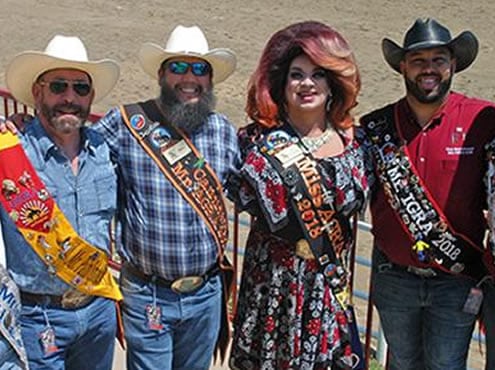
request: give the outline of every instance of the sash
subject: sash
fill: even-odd
[[[219,248],[219,256],[223,256],[223,252],[228,241],[228,223],[227,214],[223,197],[222,187],[216,175],[205,160],[192,143],[180,130],[170,123],[165,122],[154,101],[150,100],[144,103],[121,106],[121,112],[124,123],[146,152],[155,162],[166,177],[204,221],[212,234]],[[212,143],[213,146],[221,143]]]
[[[27,369],[27,358],[22,339],[20,324],[17,320],[21,310],[20,299],[17,287],[14,282],[10,277],[4,268],[0,263],[0,336],[3,336],[12,347],[21,361],[24,369]]]
[[[412,242],[412,249],[419,261],[452,274],[463,274],[479,280],[487,273],[482,261],[483,248],[476,245],[465,236],[455,232],[446,217],[436,203],[410,161],[406,147],[402,145],[395,126],[398,121],[398,109],[391,105],[382,110],[363,117],[362,122],[371,146],[370,150],[375,162],[377,175],[382,185],[387,200]]]
[[[334,210],[331,204],[334,193],[327,189],[321,176],[319,167],[315,159],[304,147],[295,134],[291,135],[292,129],[286,126],[285,130],[276,130],[266,135],[264,139],[257,143],[260,152],[280,175],[288,191],[290,201],[294,212],[303,232],[304,238],[298,241],[296,247],[299,255],[315,256],[329,282],[332,289],[343,309],[346,309],[349,302],[349,295],[346,269],[343,263],[343,255],[349,232],[349,227],[344,217]]]
[[[224,253],[228,240],[228,222],[221,184],[217,176],[190,140],[177,127],[165,121],[154,100],[150,100],[143,103],[121,106],[120,110],[124,122],[134,137],[146,152],[154,161],[165,176],[176,189],[204,221],[214,238],[218,248],[218,264],[222,271],[224,302],[222,306],[221,325],[216,347],[222,363],[224,361],[230,337],[230,333],[227,304],[235,282],[235,273],[233,268]],[[221,143],[212,143],[212,145],[221,145]]]
[[[105,252],[91,245],[80,237],[72,227],[47,190],[27,157],[17,136],[7,133],[0,136],[0,179],[2,186],[0,197],[1,203],[27,242],[46,265],[49,272],[55,274],[62,280],[85,294],[99,296],[116,300],[122,300],[122,295],[112,275],[108,269],[108,258]]]

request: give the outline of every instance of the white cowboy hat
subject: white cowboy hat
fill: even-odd
[[[32,86],[39,76],[48,71],[56,69],[76,69],[87,73],[91,78],[95,94],[93,102],[97,102],[107,95],[115,85],[119,77],[120,69],[117,63],[110,59],[104,59],[96,61],[89,61],[86,49],[81,40],[77,37],[69,37],[60,35],[56,35],[49,42],[44,52],[36,51],[27,51],[16,55],[8,66],[5,74],[7,86],[13,96],[19,101],[33,108],[35,104],[32,92]]]
[[[233,51],[223,48],[209,49],[208,43],[204,34],[200,28],[196,26],[188,27],[178,25],[171,33],[164,49],[158,45],[150,42],[143,44],[139,52],[139,59],[145,72],[155,79],[157,78],[159,69],[162,63],[167,59],[174,57],[197,57],[206,61],[211,65],[213,73],[212,78],[213,83],[219,83],[223,81],[234,72],[236,65],[236,57]]]

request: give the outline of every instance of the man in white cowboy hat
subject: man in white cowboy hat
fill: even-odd
[[[226,244],[228,227],[222,195],[222,186],[228,174],[239,162],[239,154],[235,129],[225,116],[214,111],[215,99],[213,88],[233,73],[236,65],[236,58],[233,52],[225,48],[210,49],[204,33],[198,26],[186,27],[179,25],[171,33],[164,48],[152,43],[145,43],[139,51],[139,59],[145,71],[160,85],[160,95],[145,102],[114,108],[94,126],[105,138],[118,165],[120,189],[118,211],[122,232],[121,253],[124,261],[120,277],[124,299],[122,308],[127,348],[127,365],[129,369],[209,369],[216,344],[222,349],[227,344],[225,335],[227,328],[221,324],[224,311],[222,287],[223,250]]]
[[[119,66],[110,59],[89,61],[85,46],[79,38],[58,35],[52,38],[44,51],[26,51],[15,56],[6,70],[7,86],[17,100],[36,110],[37,115],[18,139],[9,133],[0,135],[0,218],[5,240],[8,270],[20,289],[22,333],[31,369],[112,369],[116,327],[115,301],[123,298],[108,269],[107,262],[109,251],[109,224],[116,208],[117,181],[108,146],[97,132],[85,126],[92,103],[99,100],[109,93],[118,80]]]
[[[421,369],[442,370],[465,369],[469,344],[483,296],[481,287],[494,267],[483,244],[486,225],[483,211],[486,201],[483,179],[486,166],[485,147],[495,136],[495,109],[492,103],[466,96],[450,90],[454,74],[469,68],[478,54],[478,41],[472,32],[465,31],[453,39],[448,29],[433,19],[418,19],[406,33],[402,47],[387,38],[382,41],[382,49],[386,62],[405,79],[406,95],[396,102],[365,115],[361,120],[362,131],[359,133],[375,170],[374,190],[370,204],[374,236],[373,267],[373,297],[390,350],[390,369],[411,370]]]

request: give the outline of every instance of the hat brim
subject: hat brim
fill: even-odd
[[[95,93],[93,103],[97,102],[108,95],[117,82],[119,77],[120,69],[118,65],[115,61],[108,59],[104,59],[96,61],[80,62],[49,56],[42,52],[32,51],[26,51],[15,56],[8,66],[5,75],[7,87],[15,99],[35,109],[35,102],[32,93],[32,85],[40,75],[48,71],[58,69],[73,69],[80,70],[86,73],[91,77],[93,89]]]
[[[206,53],[202,54],[191,52],[169,52],[158,45],[153,43],[144,43],[139,52],[139,60],[145,72],[153,78],[157,79],[160,66],[167,59],[175,57],[196,57],[205,60],[211,65],[213,73],[212,81],[215,85],[227,79],[234,71],[236,66],[236,59],[235,55],[231,50],[223,48],[213,49]]]
[[[391,40],[386,38],[382,42],[382,52],[387,63],[396,71],[400,74],[400,63],[404,58],[405,53],[416,50],[445,46],[452,50],[453,55],[456,59],[456,73],[463,71],[473,63],[478,53],[479,47],[477,39],[471,31],[464,31],[459,35],[448,43],[437,43],[429,41],[427,42],[417,43],[405,49],[401,47]]]

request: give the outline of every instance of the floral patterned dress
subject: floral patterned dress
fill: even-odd
[[[234,334],[230,362],[231,369],[348,369],[352,362],[348,321],[344,310],[338,302],[326,278],[315,259],[304,259],[295,254],[295,241],[302,237],[299,224],[294,219],[283,183],[278,175],[258,151],[259,147],[250,144],[264,134],[258,126],[251,125],[240,131],[239,136],[244,158],[244,164],[236,181],[231,181],[229,193],[239,206],[253,214],[255,218],[247,241],[237,310],[234,322]],[[345,151],[339,156],[317,160],[323,172],[322,179],[332,191],[332,201],[336,210],[344,215],[347,223],[346,248],[344,266],[348,267],[349,250],[353,244],[349,217],[363,208],[368,188],[361,149],[357,143],[341,135],[345,145]]]

